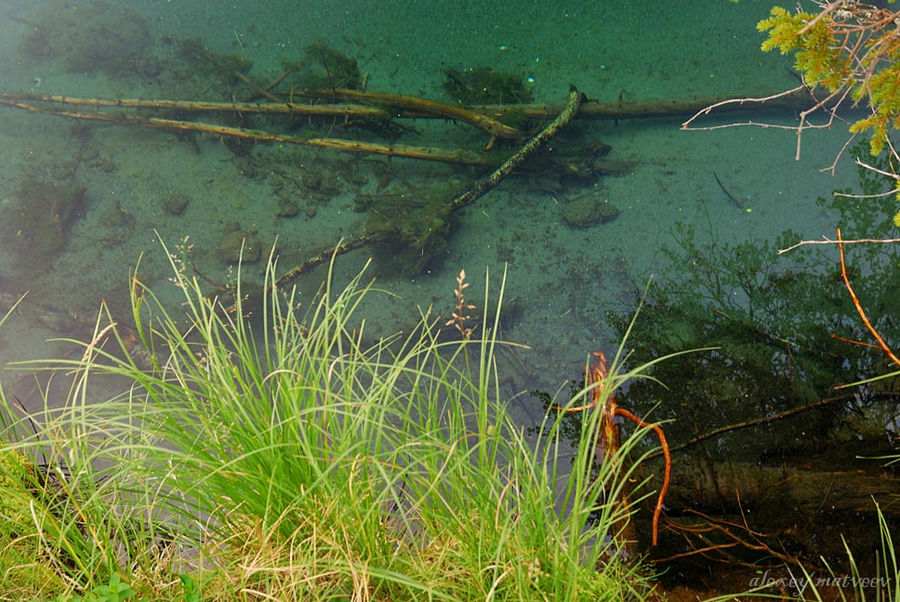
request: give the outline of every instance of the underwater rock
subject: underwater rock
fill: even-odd
[[[25,275],[35,268],[46,270],[67,241],[72,222],[83,214],[85,202],[85,189],[52,182],[26,179],[15,194],[0,203],[0,238],[4,252],[11,255],[17,268]]]
[[[246,263],[258,262],[261,257],[262,245],[255,232],[243,232],[239,227],[226,233],[221,240],[219,244],[219,248],[223,261],[230,264],[241,262]]]
[[[98,221],[101,227],[95,229],[96,240],[105,248],[110,248],[124,243],[132,237],[136,220],[134,216],[122,206],[117,200],[113,205],[105,208],[98,214]]]
[[[292,217],[297,215],[300,211],[301,207],[297,200],[292,197],[280,196],[278,198],[278,209],[276,213],[277,217]]]
[[[598,199],[592,195],[588,194],[563,202],[560,207],[560,213],[563,220],[568,226],[581,228],[588,227],[600,223],[606,223],[616,218],[619,214],[619,209],[605,199]]]
[[[182,214],[190,203],[190,197],[181,193],[171,193],[161,200],[162,209],[169,215],[178,216]]]

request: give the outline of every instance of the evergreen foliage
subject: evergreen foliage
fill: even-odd
[[[869,115],[850,124],[851,133],[868,133],[871,154],[877,156],[887,147],[891,149],[890,136],[900,125],[900,38],[897,34],[900,27],[900,15],[892,10],[859,2],[834,2],[826,5],[816,14],[798,9],[795,13],[778,6],[772,8],[769,17],[759,22],[757,28],[769,36],[762,44],[762,51],[779,50],[782,54],[795,53],[795,67],[810,88],[823,87],[835,102],[828,111],[834,112],[848,97],[853,103],[867,105],[871,110]],[[900,227],[900,212],[894,216],[894,224]],[[897,166],[892,162],[890,172],[897,175]],[[894,185],[900,199],[900,188]]]

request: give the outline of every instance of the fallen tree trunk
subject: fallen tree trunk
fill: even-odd
[[[292,136],[260,130],[202,122],[118,114],[104,111],[80,112],[16,100],[17,95],[0,94],[0,105],[27,111],[72,119],[138,127],[178,133],[199,133],[265,142],[299,145],[350,153],[361,153],[472,166],[496,167],[503,159],[486,152],[400,144],[383,144],[338,138]],[[262,112],[263,107],[274,109],[272,113],[290,114],[302,107],[314,107],[317,115],[340,115],[326,106],[289,104],[273,106],[267,104],[201,103],[174,101],[146,101],[135,99],[111,100],[57,96],[21,95],[35,98],[31,102],[104,108],[139,108],[184,110],[237,111],[239,107]],[[590,167],[596,174],[619,174],[630,169],[630,163],[602,158],[593,158]],[[557,155],[552,159],[559,167],[577,172],[580,168],[578,164],[580,157]],[[330,105],[330,107],[351,107],[351,105]],[[357,107],[364,110],[369,107]]]
[[[746,512],[754,522],[787,523],[812,520],[815,515],[858,513],[874,516],[876,501],[886,517],[900,517],[900,481],[876,465],[866,466],[856,470],[809,470],[792,466],[777,467],[735,462],[716,464],[714,468],[705,467],[701,461],[686,462],[682,460],[674,463],[672,482],[667,501],[672,515],[687,509],[701,510],[708,513],[738,515]]]
[[[520,139],[525,136],[522,132],[478,111],[462,106],[397,94],[345,89],[337,89],[302,94],[316,97],[349,100],[372,104],[386,109],[401,116],[410,115],[418,115],[422,117],[449,119],[466,122],[495,137],[510,139]]]
[[[486,177],[479,180],[467,190],[452,201],[451,205],[454,210],[467,206],[500,183],[502,179],[511,173],[529,157],[548,143],[561,130],[572,120],[577,113],[584,97],[572,86],[564,108],[552,122],[543,130],[531,139],[494,171]]]
[[[190,112],[215,112],[285,115],[356,117],[371,119],[389,119],[390,115],[385,111],[377,107],[355,104],[307,104],[287,102],[269,102],[265,103],[247,102],[216,102],[175,100],[131,99],[127,98],[113,99],[77,97],[61,95],[22,94],[0,93],[0,104],[20,108],[16,103],[43,103],[107,109],[111,108],[134,109],[168,110]]]
[[[494,137],[516,139],[524,137],[522,132],[483,114],[464,107],[423,99],[395,94],[336,89],[331,91],[318,92],[309,96],[365,101],[369,104],[344,104],[340,103],[308,104],[289,102],[212,102],[175,100],[86,98],[61,95],[22,94],[0,93],[0,101],[8,106],[22,108],[16,103],[47,103],[51,104],[92,107],[101,109],[116,108],[186,111],[191,112],[222,112],[258,114],[355,117],[373,120],[387,120],[408,111],[420,117],[447,119],[469,123]]]
[[[319,91],[309,95],[319,98],[337,98],[354,100],[362,104],[329,103],[323,104],[311,104],[288,102],[214,102],[155,99],[109,99],[23,93],[0,93],[0,100],[8,106],[22,108],[15,103],[46,103],[99,108],[124,108],[202,112],[229,112],[233,113],[352,117],[379,120],[395,117],[423,119],[451,119],[469,122],[492,135],[510,138],[522,137],[522,133],[501,123],[513,113],[535,120],[556,118],[564,109],[564,105],[552,104],[528,104],[484,105],[464,107],[401,95],[350,90]],[[667,99],[607,102],[589,101],[582,103],[577,119],[615,119],[681,116],[694,113],[733,97],[698,97],[687,99]],[[717,111],[781,110],[792,111],[808,108],[811,102],[810,97],[804,94],[795,94],[761,103],[734,103],[720,106]]]
[[[335,138],[303,137],[272,133],[265,131],[200,122],[178,120],[153,117],[144,118],[127,115],[118,115],[106,112],[83,112],[67,111],[8,100],[0,99],[0,104],[28,111],[53,115],[72,119],[134,126],[172,132],[188,132],[203,133],[264,142],[283,143],[322,148],[344,152],[377,154],[389,156],[468,165],[492,166],[496,161],[485,155],[463,150],[450,150],[438,148],[396,144],[387,145]]]
[[[557,133],[568,125],[577,113],[583,97],[573,86],[567,97],[565,108],[547,127],[523,145],[520,149],[489,175],[477,181],[465,191],[448,202],[450,211],[455,211],[469,205],[501,182],[503,178],[513,172],[519,165],[549,142]],[[274,282],[273,288],[282,288],[300,275],[334,257],[361,247],[367,244],[383,242],[385,236],[364,235],[353,240],[342,242],[330,249],[317,254],[292,269]]]
[[[735,98],[734,96],[716,97],[711,96],[683,99],[658,99],[654,100],[603,102],[593,101],[585,102],[580,109],[578,115],[578,119],[616,119],[670,117],[692,115],[706,108]],[[809,108],[814,102],[808,94],[793,94],[761,102],[736,102],[720,106],[716,112],[765,111],[795,111]],[[518,113],[532,119],[542,119],[551,118],[563,110],[561,105],[522,104],[520,105],[482,105],[469,107],[474,110],[499,120],[507,118],[510,113]]]

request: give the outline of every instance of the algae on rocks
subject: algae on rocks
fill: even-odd
[[[361,89],[362,81],[362,76],[356,60],[320,41],[309,45],[305,49],[301,59],[294,61],[283,61],[284,72],[294,72],[297,88],[301,90],[324,90],[336,88],[353,89]]]
[[[391,268],[403,274],[413,274],[420,273],[429,267],[437,267],[450,250],[448,240],[453,232],[456,221],[450,200],[461,188],[460,183],[453,182],[443,185],[421,190],[372,195],[357,195],[357,211],[367,211],[366,229],[368,235],[379,241],[377,256],[383,264],[390,263]]]
[[[0,239],[3,243],[4,260],[12,263],[7,270],[13,278],[18,275],[33,275],[35,268],[46,270],[67,242],[70,228],[74,220],[81,216],[85,203],[85,188],[50,181],[25,177],[13,195],[0,201]]]
[[[446,79],[443,86],[447,93],[455,100],[463,105],[482,104],[509,104],[528,103],[532,98],[532,92],[522,77],[508,72],[497,71],[489,67],[474,67],[460,70],[449,68],[445,70]]]

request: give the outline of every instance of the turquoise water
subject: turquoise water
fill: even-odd
[[[0,0],[0,91],[87,97],[225,101],[244,99],[248,88],[181,62],[174,49],[186,39],[198,39],[211,51],[252,61],[251,79],[267,83],[281,72],[283,60],[298,60],[308,46],[321,41],[356,60],[370,90],[451,101],[443,86],[445,69],[487,66],[526,77],[536,103],[562,103],[571,84],[595,101],[614,102],[769,95],[794,86],[790,58],[760,53],[756,22],[768,13],[772,2],[709,0],[689,2],[414,2],[361,0],[341,2],[193,2],[185,0],[109,2],[39,2]],[[367,270],[391,296],[375,295],[364,308],[372,336],[410,328],[424,307],[446,316],[453,310],[455,279],[462,268],[468,273],[470,299],[481,311],[487,272],[494,292],[505,269],[508,315],[501,337],[529,346],[503,358],[504,381],[511,393],[534,389],[554,391],[579,373],[592,350],[615,350],[618,336],[606,322],[608,312],[632,312],[645,281],[652,275],[674,278],[686,265],[672,265],[660,249],[677,244],[673,228],[680,222],[694,226],[702,240],[765,242],[790,227],[809,240],[833,235],[836,216],[817,207],[815,199],[857,182],[849,157],[836,158],[848,137],[845,124],[804,132],[798,160],[795,114],[756,112],[706,117],[696,123],[700,128],[750,120],[777,126],[681,131],[685,116],[577,122],[573,127],[584,141],[611,146],[608,158],[628,166],[620,174],[577,179],[511,177],[461,212],[442,257],[417,274],[398,274],[383,256]],[[277,144],[257,144],[246,154],[214,135],[185,136],[121,125],[95,124],[88,129],[64,118],[0,107],[0,209],[62,193],[77,205],[56,221],[65,222],[28,248],[28,234],[0,226],[0,310],[29,290],[15,318],[0,331],[0,363],[78,353],[71,344],[47,341],[59,337],[90,338],[99,304],[106,301],[115,319],[126,324],[130,272],[140,259],[142,280],[177,309],[178,295],[160,239],[213,287],[237,277],[221,247],[236,232],[252,235],[263,249],[276,242],[281,273],[357,230],[367,217],[355,204],[359,195],[389,192],[420,196],[456,180],[461,186],[484,172],[410,160],[363,157]],[[403,120],[398,143],[451,148],[485,146],[489,138],[470,127],[441,121]],[[562,218],[561,206],[583,197],[610,202],[621,212],[614,221],[575,228]],[[40,397],[30,376],[4,370],[0,380],[27,407],[36,407]],[[366,247],[337,259],[337,283],[345,282],[365,266],[372,251]],[[256,118],[246,126],[300,136],[307,123]],[[301,303],[312,302],[325,274],[321,267],[296,280]],[[262,263],[244,265],[241,278],[250,286],[262,282]],[[358,133],[336,123],[316,134],[353,139]],[[531,418],[543,410],[525,396],[520,411]],[[181,212],[165,207],[165,199],[189,199]],[[216,122],[214,115],[179,114],[177,118]],[[72,55],[87,48],[100,49],[86,62]],[[282,216],[285,200],[298,204],[297,215]],[[716,177],[748,211],[741,210],[721,189]]]
[[[755,25],[771,3],[710,0],[687,3],[619,2],[574,3],[380,2],[194,2],[39,3],[6,1],[2,4],[0,78],[2,90],[83,96],[229,100],[177,85],[171,54],[172,41],[199,37],[212,52],[236,54],[253,62],[251,74],[264,82],[278,73],[282,59],[297,59],[308,45],[321,40],[357,60],[368,89],[448,100],[442,84],[446,67],[489,66],[530,78],[535,102],[561,103],[571,83],[592,99],[606,102],[770,94],[794,85],[787,58],[761,54]],[[844,126],[805,133],[800,161],[794,161],[796,135],[790,130],[748,128],[687,132],[679,129],[686,116],[578,123],[586,139],[611,145],[610,159],[629,163],[625,174],[593,178],[550,191],[514,177],[463,211],[443,262],[415,276],[386,275],[379,283],[400,299],[371,305],[371,322],[387,331],[407,327],[421,305],[449,314],[455,275],[466,268],[474,299],[484,294],[483,277],[488,267],[495,280],[507,265],[507,298],[515,300],[516,316],[502,334],[533,349],[522,353],[517,385],[552,389],[580,366],[591,349],[612,349],[617,343],[604,321],[605,312],[633,310],[636,291],[650,274],[670,271],[658,248],[672,242],[671,226],[683,219],[722,239],[767,239],[789,226],[812,239],[831,232],[833,218],[816,210],[811,200],[849,182],[849,171],[841,161],[836,176],[824,173],[847,137]],[[202,135],[188,141],[166,133],[104,125],[79,134],[70,120],[0,109],[3,199],[13,199],[38,179],[84,188],[84,205],[72,219],[59,252],[2,284],[7,300],[31,289],[19,322],[0,336],[3,361],[39,356],[61,349],[42,342],[59,334],[84,336],[101,299],[123,311],[128,271],[143,253],[142,276],[164,296],[175,298],[157,235],[171,247],[189,236],[192,265],[215,282],[226,282],[233,271],[222,259],[218,245],[231,229],[255,233],[262,246],[278,240],[284,269],[349,232],[364,216],[354,212],[354,194],[374,191],[375,174],[358,167],[364,183],[354,188],[344,180],[315,198],[315,216],[277,217],[279,189],[266,170],[274,166],[282,180],[347,167],[351,157],[323,150],[298,156],[296,148],[257,145],[252,154],[256,177],[247,177],[248,164],[214,136]],[[163,57],[149,72],[121,74],[70,63],[66,46],[41,53],[28,46],[35,30],[63,26],[75,40],[85,12],[113,17],[111,29],[136,38],[132,24],[141,24],[140,56]],[[398,141],[411,144],[484,145],[488,139],[471,129],[440,122],[406,121],[411,129]],[[585,194],[612,203],[622,212],[613,222],[575,229],[560,219],[559,204]],[[395,159],[391,185],[421,191],[452,176],[464,180],[479,173]],[[337,272],[344,279],[365,265],[367,249],[340,259]],[[161,200],[175,193],[192,199],[183,214],[171,216],[161,208]],[[304,299],[310,299],[322,278],[321,270],[297,281]],[[718,189],[714,172],[753,213],[743,213]],[[9,243],[0,242],[3,270],[15,272]],[[247,281],[259,280],[260,266],[254,263],[243,270]],[[791,115],[759,115],[789,126],[795,123]],[[706,126],[728,122],[725,117],[703,121]],[[105,36],[104,30],[88,29],[85,36]]]

